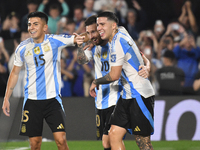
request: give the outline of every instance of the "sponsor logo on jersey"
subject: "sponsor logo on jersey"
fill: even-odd
[[[35,54],[39,54],[40,52],[40,48],[38,46],[34,48],[34,52]]]
[[[107,57],[107,52],[104,52],[102,56],[105,60]]]
[[[33,54],[29,51],[28,50],[25,54],[25,57],[30,56]]]
[[[45,52],[49,51],[50,49],[49,45],[46,44],[46,46],[45,44],[43,48]]]
[[[111,62],[116,62],[116,54],[112,54],[111,57]]]

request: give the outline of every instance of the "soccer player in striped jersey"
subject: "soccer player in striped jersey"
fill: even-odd
[[[97,17],[97,29],[100,35],[102,40],[109,40],[110,45],[111,69],[109,73],[102,77],[95,79],[92,83],[90,89],[90,95],[95,98],[97,94],[94,88],[99,88],[100,85],[109,84],[117,80],[121,77],[121,82],[122,88],[121,97],[118,101],[115,108],[110,120],[111,128],[109,134],[110,143],[113,150],[124,150],[125,148],[122,141],[124,136],[129,128],[131,128],[136,140],[138,147],[142,150],[148,150],[153,149],[152,145],[150,141],[150,136],[154,131],[153,109],[154,101],[154,91],[152,86],[149,80],[142,77],[138,75],[139,67],[140,65],[144,64],[140,53],[134,41],[125,33],[120,31],[117,26],[118,22],[118,19],[114,13],[110,12],[101,12]]]
[[[28,31],[31,37],[24,41],[20,43],[15,52],[14,66],[10,74],[7,85],[6,91],[2,108],[5,115],[10,117],[10,108],[9,99],[15,86],[17,82],[20,70],[23,64],[25,64],[25,79],[23,111],[22,116],[20,135],[28,136],[30,142],[31,150],[40,149],[42,141],[43,120],[45,119],[47,123],[51,129],[56,143],[59,150],[68,150],[68,144],[67,146],[64,118],[65,120],[65,115],[62,103],[60,96],[61,82],[61,76],[60,65],[61,51],[64,47],[69,46],[73,46],[76,42],[74,36],[56,35],[49,35],[45,34],[48,28],[47,21],[48,23],[48,19],[47,15],[41,12],[33,12],[28,15]]]
[[[77,44],[80,44],[77,55],[79,64],[83,64],[87,63],[92,59],[93,59],[95,63],[95,78],[99,78],[104,76],[105,75],[110,72],[110,54],[108,40],[102,40],[97,30],[96,21],[97,17],[95,15],[90,17],[85,21],[85,23],[87,35],[90,40],[94,46],[91,50],[86,49],[84,52],[85,47],[82,46],[83,40],[83,38],[81,43],[81,37],[77,36]],[[97,137],[97,139],[102,139],[102,143],[104,148],[104,150],[110,150],[110,144],[109,140],[108,131],[110,128],[109,119],[120,96],[121,87],[119,85],[119,81],[115,81],[109,84],[101,85],[100,85],[98,90],[96,90],[97,96],[96,98],[95,96],[96,115]],[[141,65],[139,68],[141,69],[139,73],[139,74],[145,78],[148,76],[148,72],[146,66]],[[144,58],[145,59],[147,64],[150,65],[149,61]],[[123,28],[122,28],[123,32],[128,32]]]

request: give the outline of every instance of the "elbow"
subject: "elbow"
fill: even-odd
[[[113,82],[114,81],[119,80],[120,76],[116,75],[112,77]]]

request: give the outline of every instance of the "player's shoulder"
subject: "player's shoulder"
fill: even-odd
[[[16,51],[17,52],[21,50],[27,46],[29,44],[33,42],[31,38],[29,38],[25,40],[21,42],[19,42],[21,43],[17,46]]]

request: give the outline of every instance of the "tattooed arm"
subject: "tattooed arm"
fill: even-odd
[[[78,47],[77,52],[77,62],[80,64],[84,64],[88,62],[89,61],[86,55],[85,54],[83,46],[82,45]]]
[[[99,85],[102,84],[108,84],[119,79],[121,75],[122,67],[123,66],[113,66],[112,65],[111,70],[109,73],[102,77],[94,80],[91,85],[90,90],[90,94],[92,97],[96,97],[95,87],[97,87],[98,90]]]

